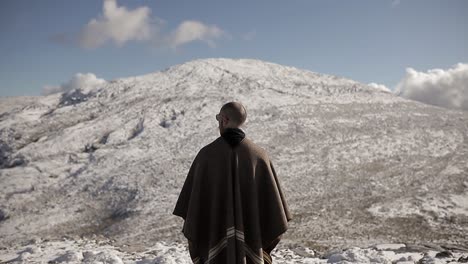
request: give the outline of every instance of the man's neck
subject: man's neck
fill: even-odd
[[[237,145],[245,138],[245,134],[243,130],[241,128],[237,127],[233,128],[225,128],[221,136],[223,138],[233,147]]]

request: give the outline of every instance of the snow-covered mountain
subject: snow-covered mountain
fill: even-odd
[[[0,239],[5,246],[16,245],[35,237],[54,239],[66,236],[102,235],[116,240],[116,245],[131,245],[133,249],[158,242],[185,242],[181,232],[182,220],[171,214],[191,163],[199,149],[219,137],[215,117],[223,103],[233,100],[241,101],[249,111],[245,134],[269,152],[281,181],[294,218],[282,244],[299,244],[319,250],[339,246],[368,246],[376,243],[395,242],[468,245],[468,113],[449,110],[414,102],[351,80],[255,60],[205,59],[190,62],[146,75],[110,81],[100,86],[40,97],[16,97],[0,99]]]

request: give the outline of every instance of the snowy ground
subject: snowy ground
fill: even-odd
[[[70,240],[66,238],[59,241],[51,241],[33,240],[27,245],[13,248],[0,250],[0,263],[85,263],[93,264],[97,263],[114,264],[128,263],[143,264],[190,264],[191,262],[187,249],[184,245],[173,243],[156,242],[154,246],[139,249],[139,251],[129,252],[113,246],[111,240]],[[275,249],[272,254],[274,263],[282,264],[303,263],[308,264],[331,263],[390,263],[395,264],[428,263],[468,263],[468,251],[439,249],[435,250],[428,247],[419,246],[419,247],[402,244],[384,244],[364,249],[355,247],[342,250],[332,250],[320,256],[311,249],[303,247],[283,248]]]

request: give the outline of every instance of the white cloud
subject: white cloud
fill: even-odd
[[[381,91],[388,92],[392,93],[391,92],[391,90],[384,85],[382,84],[373,83],[369,83],[368,86],[370,86]]]
[[[78,42],[81,47],[88,49],[94,49],[102,46],[110,42],[115,44],[119,47],[130,41],[144,41],[155,44],[157,46],[167,46],[174,49],[180,46],[196,41],[201,41],[207,44],[211,47],[215,47],[215,41],[228,34],[215,25],[208,25],[196,20],[188,20],[181,22],[179,26],[170,33],[164,34],[161,33],[165,24],[163,20],[156,17],[151,17],[151,9],[145,5],[132,10],[127,9],[125,6],[117,6],[117,0],[104,0],[103,7],[103,13],[96,18],[91,19],[82,29],[78,36],[70,36],[65,33],[57,34],[51,37],[52,41],[63,44]]]
[[[455,109],[459,109],[468,111],[468,64],[460,63],[447,70],[439,69],[433,69],[426,72],[419,72],[412,68],[406,68],[406,76],[400,81],[395,90],[395,93],[406,98],[423,102],[428,104]]]
[[[198,21],[188,20],[190,21],[185,21],[180,24],[175,31],[173,31],[168,40],[169,42],[169,47],[176,48],[187,43],[195,41],[201,41],[207,43],[211,47],[215,47],[215,40],[223,37],[226,33],[215,25],[207,25],[202,23]]]
[[[133,40],[141,41],[150,39],[157,27],[151,23],[151,16],[150,18],[151,9],[145,6],[137,8],[133,10],[129,10],[125,7],[121,6],[117,6],[116,0],[105,0],[103,4],[103,14],[97,18],[90,20],[82,30],[79,36],[79,42],[82,47],[91,49],[99,47],[105,44],[109,41],[113,41],[116,45],[121,46],[127,42]]]
[[[107,83],[104,79],[97,78],[93,73],[86,73],[84,74],[80,73],[76,73],[68,82],[64,83],[59,86],[52,86],[48,85],[44,86],[42,93],[44,95],[49,95],[49,94],[65,92],[75,89],[82,89],[85,93],[100,85]]]

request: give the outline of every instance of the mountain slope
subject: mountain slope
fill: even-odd
[[[37,236],[55,238],[64,235],[83,235],[100,234],[116,239],[118,244],[150,244],[156,241],[184,241],[181,231],[182,221],[171,214],[189,167],[198,150],[218,137],[215,115],[226,101],[237,100],[243,102],[248,112],[246,135],[270,152],[294,217],[283,243],[297,243],[318,247],[367,245],[379,242],[423,242],[467,244],[468,220],[468,114],[430,106],[404,99],[350,80],[254,60],[206,59],[175,66],[161,72],[111,81],[99,87],[72,91],[65,94],[23,99],[2,98],[0,118],[0,222],[0,240],[13,244]]]

